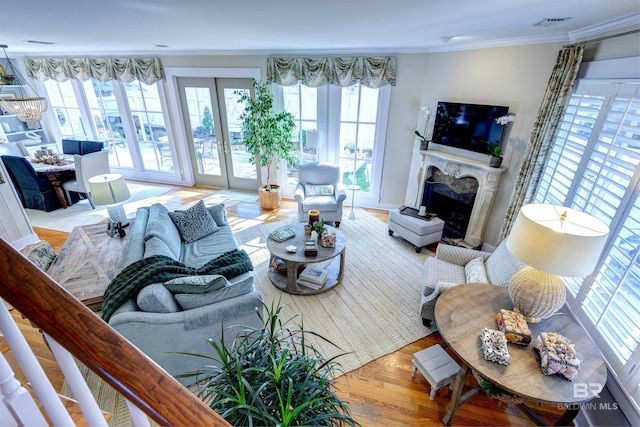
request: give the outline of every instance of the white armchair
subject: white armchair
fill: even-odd
[[[435,305],[440,294],[450,287],[466,283],[465,265],[475,258],[483,257],[488,283],[500,286],[507,286],[512,276],[526,266],[508,251],[505,238],[492,253],[474,250],[461,247],[440,244],[437,248],[435,257],[427,258],[423,270],[420,310],[424,325],[428,326],[435,317]]]
[[[346,193],[339,182],[340,180],[340,167],[336,164],[320,162],[305,163],[298,166],[298,183],[296,188],[294,197],[298,203],[298,220],[302,222],[307,220],[309,211],[316,208],[320,213],[320,217],[327,222],[334,222],[336,227],[339,227],[342,216],[342,208],[343,202],[346,198]]]

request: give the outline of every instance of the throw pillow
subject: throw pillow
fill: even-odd
[[[56,253],[49,243],[41,240],[35,243],[27,245],[19,251],[40,269],[46,272],[56,257]]]
[[[207,207],[207,209],[219,227],[223,226],[228,225],[226,213],[225,206],[224,204],[215,204]]]
[[[175,294],[175,299],[184,311],[212,304],[235,297],[246,294],[254,290],[253,283],[253,277],[251,276],[236,283],[227,283],[227,285],[217,290],[212,291],[200,294]]]
[[[136,301],[141,310],[145,312],[164,313],[170,313],[180,311],[177,303],[170,291],[166,287],[158,283],[149,285],[143,288],[139,293]]]
[[[465,266],[465,271],[466,283],[489,283],[488,280],[484,264],[483,257],[480,256],[469,261]]]
[[[208,211],[202,200],[190,208],[184,211],[180,211],[170,212],[169,214],[184,241],[188,243],[193,242],[220,230],[214,219]]]
[[[305,190],[305,196],[328,196],[334,194],[334,185],[314,185],[308,184],[304,186]]]
[[[197,275],[195,276],[186,276],[172,279],[164,283],[164,285],[167,289],[175,294],[179,293],[194,294],[199,294],[219,289],[227,285],[227,280],[224,276],[218,275]]]

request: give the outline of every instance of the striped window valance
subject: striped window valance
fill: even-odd
[[[28,76],[43,81],[51,79],[61,82],[71,79],[83,81],[93,78],[101,82],[116,80],[126,83],[137,80],[147,84],[152,84],[164,78],[163,68],[158,58],[25,58],[25,64]]]
[[[388,84],[395,86],[396,82],[396,64],[395,57],[326,57],[304,58],[275,58],[269,57],[267,61],[267,80],[272,83],[276,83],[285,86],[294,85],[299,81],[303,84],[310,87],[316,87],[326,84],[331,84],[343,87],[350,86],[360,81],[362,85],[372,88],[378,88]]]

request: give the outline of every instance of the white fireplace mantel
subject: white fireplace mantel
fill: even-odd
[[[464,241],[474,247],[481,245],[483,241],[483,235],[502,173],[507,169],[503,167],[497,168],[491,167],[486,163],[443,152],[430,150],[419,150],[422,160],[417,178],[418,184],[415,206],[421,206],[427,171],[432,165],[444,173],[455,178],[472,177],[478,181],[478,189]]]

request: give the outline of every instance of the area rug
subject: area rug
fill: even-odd
[[[266,248],[266,240],[269,232],[286,225],[287,221],[254,225],[234,233],[241,248],[248,252],[254,264],[254,283],[268,305],[272,302],[284,305],[284,319],[301,312],[305,329],[319,333],[337,344],[341,348],[336,348],[318,339],[313,342],[327,358],[346,353],[338,359],[345,373],[356,369],[371,361],[397,350],[433,332],[431,328],[425,327],[422,323],[418,308],[420,299],[420,283],[424,261],[431,253],[425,250],[418,255],[411,244],[399,238],[389,236],[386,225],[364,210],[356,209],[356,220],[347,220],[342,222],[339,229],[344,233],[347,240],[345,267],[342,283],[326,293],[309,296],[300,296],[284,293],[273,286],[268,278],[269,254]],[[111,425],[126,425],[128,421],[128,411],[122,397],[116,395],[112,389],[90,372],[84,372],[90,379],[90,387],[98,397],[100,408],[113,414]]]
[[[70,232],[77,226],[96,224],[108,218],[107,210],[105,206],[97,206],[93,210],[87,200],[83,200],[70,206],[65,209],[59,209],[49,212],[31,209],[25,209],[30,222],[31,226],[66,232]],[[150,199],[161,195],[169,191],[171,188],[165,187],[141,184],[127,183],[132,197],[125,202],[124,206],[128,217],[134,217],[138,207],[151,204]]]

